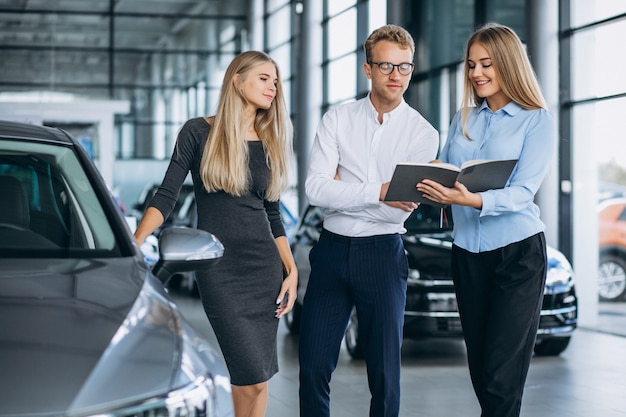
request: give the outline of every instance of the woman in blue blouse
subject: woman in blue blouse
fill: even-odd
[[[519,416],[524,385],[534,346],[547,270],[546,245],[539,209],[533,200],[551,164],[555,142],[554,126],[523,45],[517,35],[508,27],[490,23],[475,32],[467,41],[463,106],[451,123],[447,141],[440,155],[442,161],[458,165],[473,159],[519,159],[505,188],[472,194],[460,182],[450,189],[428,179],[420,183],[416,187],[433,201],[452,205],[454,224],[452,258],[453,278],[468,356],[469,368],[474,389],[482,409],[482,417],[506,417]]]

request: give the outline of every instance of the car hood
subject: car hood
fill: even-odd
[[[73,415],[100,410],[121,401],[137,400],[166,391],[174,379],[173,373],[178,366],[180,348],[179,317],[145,268],[134,258],[110,259],[27,259],[3,259],[0,263],[0,388],[0,415]]]

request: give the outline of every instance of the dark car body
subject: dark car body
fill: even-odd
[[[146,263],[109,191],[89,157],[73,138],[57,129],[0,121],[0,183],[3,193],[0,212],[0,416],[84,416],[101,415],[130,416],[147,415],[171,416],[186,415],[233,416],[228,373],[219,355],[189,326],[164,290],[162,283],[174,272],[209,266],[220,258],[223,248],[209,233],[187,229],[173,230],[164,237],[159,262],[152,271]]]
[[[440,209],[429,205],[422,205],[404,222],[407,233],[402,236],[409,264],[409,274],[407,282],[407,297],[405,310],[404,337],[414,339],[437,337],[462,337],[462,331],[451,273],[452,222],[451,213],[448,207],[442,222]],[[577,300],[572,269],[565,257],[560,252],[548,247],[549,268],[535,350],[537,354],[558,355],[566,348],[577,324]],[[310,205],[304,213],[291,243],[292,249],[299,273],[298,302],[286,321],[287,327],[294,333],[299,331],[300,314],[310,271],[309,252],[318,239],[322,227],[324,210]],[[360,358],[360,347],[358,341],[358,319],[354,310],[345,337],[346,348],[353,357]]]

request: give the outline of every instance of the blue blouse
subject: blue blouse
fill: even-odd
[[[524,239],[544,230],[545,226],[540,218],[540,210],[534,202],[534,197],[551,166],[555,147],[555,131],[552,115],[546,110],[525,110],[516,103],[511,102],[495,112],[491,111],[485,100],[480,107],[474,108],[468,119],[467,128],[471,141],[463,135],[461,117],[461,111],[457,112],[451,123],[447,140],[438,159],[459,166],[468,160],[481,159],[519,159],[504,189],[481,192],[483,204],[481,210],[470,207],[457,205],[452,206],[454,225],[453,237],[455,245],[474,253],[493,250]]]

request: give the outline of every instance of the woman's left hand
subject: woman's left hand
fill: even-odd
[[[290,272],[283,281],[280,292],[276,300],[277,308],[275,311],[275,317],[280,318],[291,311],[296,301],[297,295],[298,275],[297,268],[293,267]]]
[[[426,179],[416,185],[417,190],[423,193],[424,196],[435,202],[446,205],[454,204],[473,207],[478,209],[482,209],[482,198],[479,194],[469,192],[465,186],[459,182],[455,182],[454,187],[451,189],[431,180]]]

